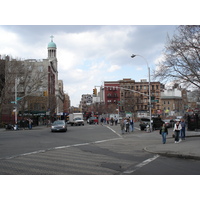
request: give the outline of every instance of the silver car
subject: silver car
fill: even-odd
[[[63,120],[57,120],[56,122],[55,120],[51,126],[51,132],[59,131],[63,131],[66,132],[67,130],[67,123]]]

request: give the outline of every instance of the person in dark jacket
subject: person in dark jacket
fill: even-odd
[[[168,134],[168,130],[165,123],[164,122],[160,130],[160,134],[162,135],[162,141],[164,145],[166,142],[166,137]]]

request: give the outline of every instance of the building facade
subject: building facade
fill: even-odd
[[[105,105],[107,109],[107,112],[110,113],[116,113],[119,108],[120,100],[120,89],[119,87],[120,85],[118,81],[105,81],[104,83],[104,87],[103,92],[104,90],[104,95],[103,95],[105,99],[104,98]]]
[[[188,102],[187,93],[186,89],[182,89],[182,88],[176,85],[170,89],[164,90],[161,94],[161,108],[163,115],[167,116],[171,116],[180,115],[180,116],[184,115],[184,114],[188,107]]]
[[[18,60],[9,58],[5,60],[5,82],[4,87],[2,91],[4,90],[4,108],[1,112],[2,120],[6,123],[12,123],[16,122],[16,118],[29,117],[34,118],[34,123],[38,125],[45,123],[45,120],[48,119],[54,120],[56,118],[57,114],[63,112],[63,106],[64,98],[63,85],[62,81],[58,80],[57,60],[56,53],[57,49],[56,45],[53,41],[53,37],[51,37],[51,41],[48,43],[47,50],[48,55],[47,59],[40,59],[42,60],[34,59]]]
[[[122,80],[116,81],[108,81],[104,82],[105,104],[108,107],[118,108],[120,113],[124,115],[127,113],[134,113],[135,116],[148,115],[149,113],[149,81],[148,83],[146,79],[141,80],[140,82],[136,82],[136,81],[129,78],[127,78]],[[160,94],[164,87],[164,85],[159,82],[151,82],[150,85],[152,110],[152,115],[156,115],[160,114],[161,107]]]
[[[93,102],[93,95],[91,94],[83,94],[81,97],[80,105],[80,109],[82,113],[84,113],[90,111],[91,111],[90,108],[90,107]]]

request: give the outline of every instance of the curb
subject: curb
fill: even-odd
[[[143,149],[147,152],[154,154],[156,154],[167,157],[172,157],[185,159],[189,159],[200,160],[200,156],[196,156],[183,154],[170,153],[166,152],[154,152],[147,149],[147,147],[146,147]]]

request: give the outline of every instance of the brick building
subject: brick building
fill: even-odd
[[[149,83],[146,79],[142,79],[140,82],[136,82],[136,81],[129,78],[127,78],[122,80],[116,81],[108,81],[104,82],[105,90],[105,103],[108,107],[112,105],[119,108],[120,113],[134,113],[135,116],[140,115],[143,113],[146,115],[149,113]],[[152,102],[152,115],[156,115],[160,114],[161,110],[160,94],[163,89],[164,89],[164,85],[159,82],[151,82],[150,86]]]

